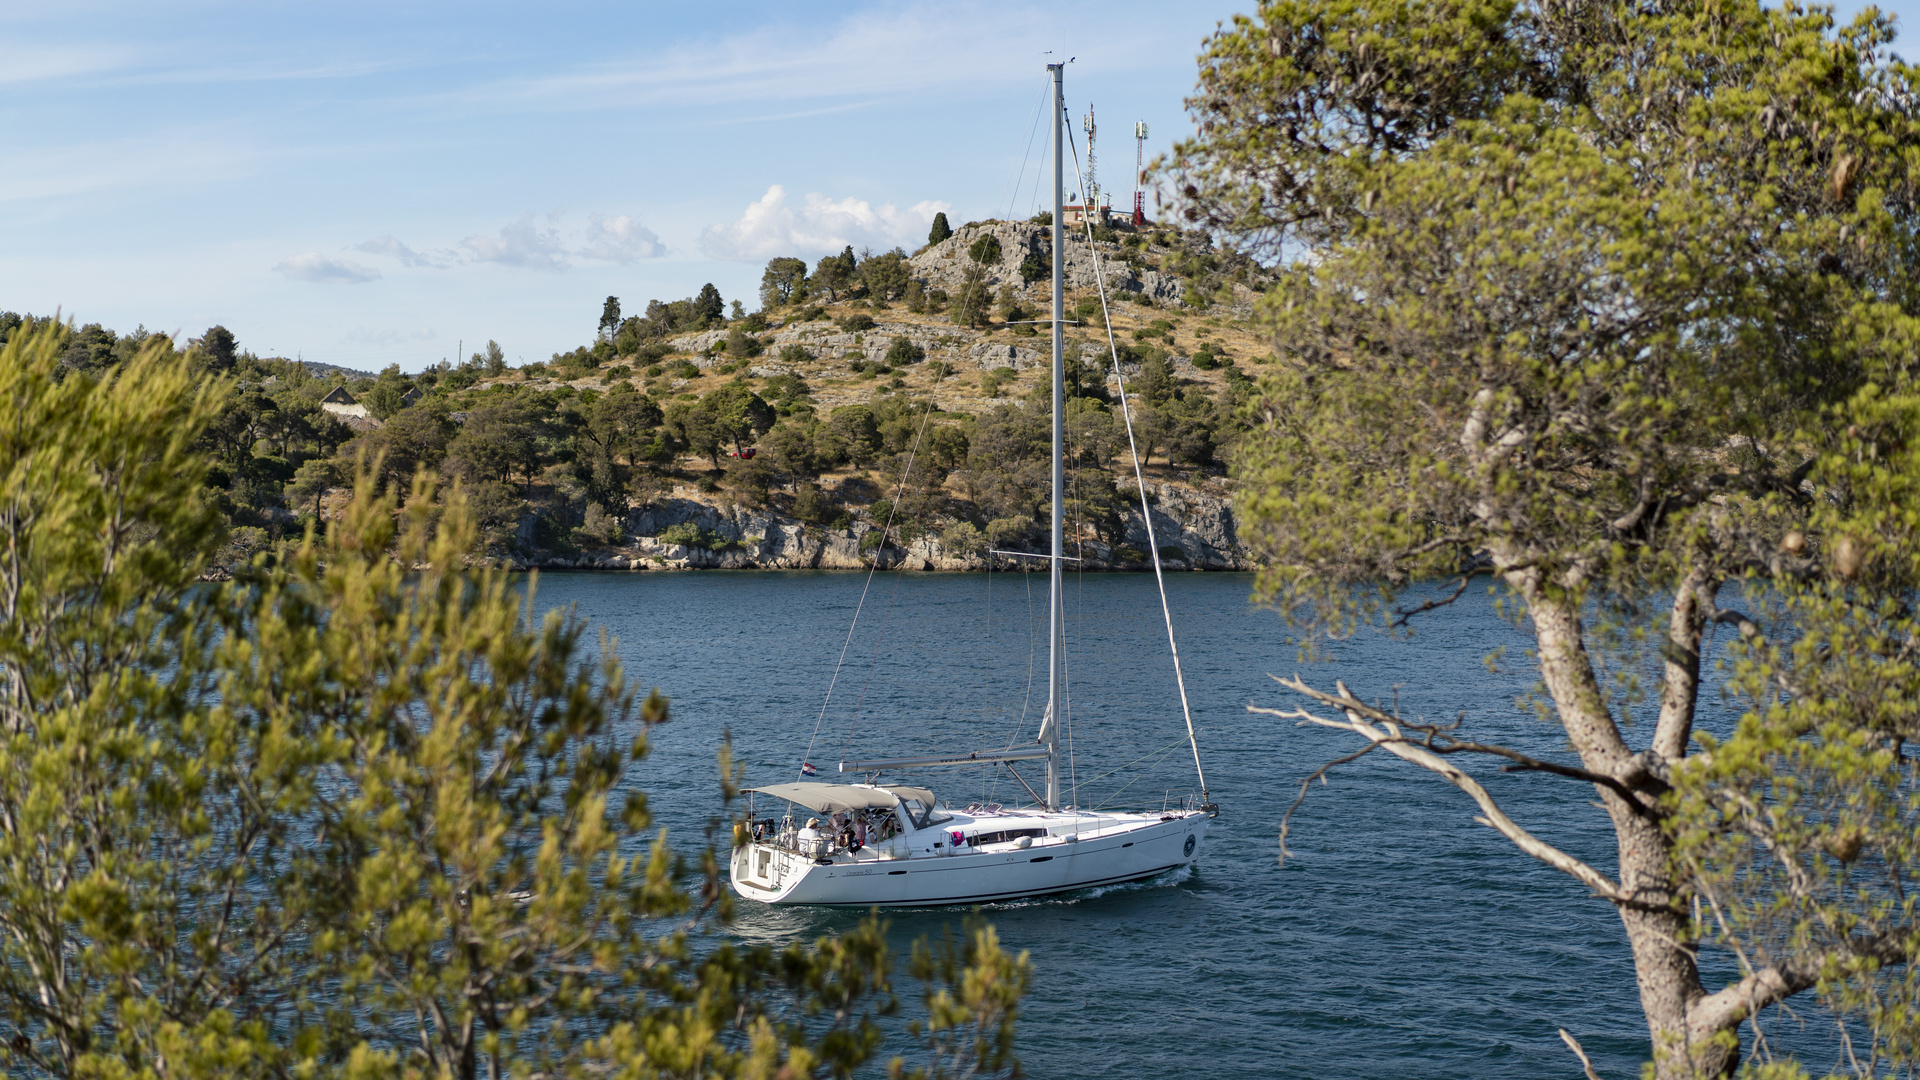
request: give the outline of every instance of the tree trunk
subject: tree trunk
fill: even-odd
[[[1672,848],[1648,802],[1631,800],[1612,788],[1595,785],[1616,834],[1619,884],[1632,901],[1616,904],[1634,958],[1637,987],[1653,1046],[1655,1080],[1692,1080],[1730,1076],[1739,1063],[1739,1046],[1735,1031],[1740,1018],[1700,1009],[1706,997],[1690,942],[1691,929],[1682,898],[1683,889],[1672,871]],[[1528,601],[1544,680],[1566,733],[1586,770],[1627,781],[1637,771],[1644,775],[1605,705],[1589,654],[1585,651],[1579,612],[1573,603],[1549,594],[1534,571],[1508,575]],[[1699,636],[1694,590],[1682,586],[1676,605],[1673,634]],[[1689,668],[1667,674],[1689,684],[1697,674],[1697,641],[1693,649],[1668,650],[1669,665]],[[1683,708],[1692,713],[1691,692]]]

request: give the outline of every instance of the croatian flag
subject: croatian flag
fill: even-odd
[[[818,771],[814,765],[809,762],[803,762],[801,768],[802,774],[806,776],[818,776]]]

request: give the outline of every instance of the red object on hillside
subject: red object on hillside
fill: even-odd
[[[742,459],[753,459],[756,455],[758,449],[750,446],[739,451],[729,453],[729,457],[736,457]]]

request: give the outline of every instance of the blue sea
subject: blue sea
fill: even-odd
[[[1479,593],[1424,618],[1411,638],[1365,632],[1333,645],[1326,660],[1304,665],[1278,616],[1251,604],[1249,575],[1181,573],[1166,580],[1206,777],[1219,812],[1198,867],[1173,879],[985,909],[1007,946],[1031,953],[1036,980],[1020,1021],[1019,1050],[1030,1075],[1048,1080],[1204,1075],[1211,1080],[1419,1077],[1481,1079],[1580,1075],[1557,1029],[1573,1032],[1605,1078],[1634,1077],[1649,1051],[1623,931],[1611,907],[1475,822],[1472,803],[1436,776],[1380,754],[1343,767],[1309,791],[1281,866],[1276,832],[1303,779],[1323,762],[1358,748],[1355,737],[1247,712],[1248,704],[1290,709],[1302,703],[1268,677],[1298,672],[1322,687],[1342,678],[1358,693],[1432,720],[1460,718],[1474,736],[1571,762],[1562,734],[1524,706],[1535,685],[1523,634]],[[539,607],[569,605],[615,640],[630,680],[671,697],[673,721],[657,731],[641,776],[657,818],[691,852],[721,807],[714,756],[728,731],[751,784],[794,780],[809,759],[830,779],[840,759],[999,747],[1032,736],[1046,697],[1044,574],[714,572],[544,575],[536,583]],[[1067,576],[1072,798],[1081,806],[1157,806],[1197,789],[1155,587],[1149,575]],[[1612,836],[1590,790],[1566,780],[1465,762],[1524,827],[1611,873]],[[857,914],[742,904],[735,934],[765,943],[804,940],[851,925]],[[968,768],[914,773],[950,802],[1016,801],[1017,784]],[[1822,1068],[1828,1029],[1810,1004],[1769,1033]],[[963,911],[886,912],[900,945],[959,923]]]

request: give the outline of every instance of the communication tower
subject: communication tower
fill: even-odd
[[[1099,200],[1099,189],[1096,178],[1095,159],[1095,147],[1096,125],[1093,107],[1090,103],[1088,112],[1083,119],[1083,129],[1086,135],[1088,152],[1086,189],[1083,205],[1083,218],[1091,220],[1098,214]]]
[[[1144,120],[1135,122],[1134,135],[1136,139],[1136,175],[1133,205],[1132,225],[1137,229],[1146,226],[1144,210],[1144,144],[1148,135],[1148,124]]]

